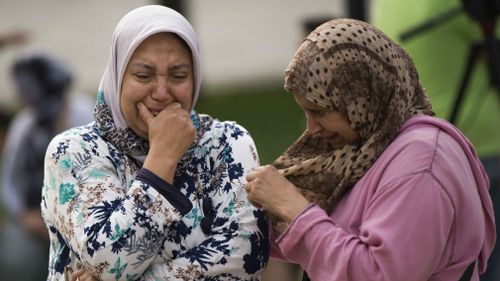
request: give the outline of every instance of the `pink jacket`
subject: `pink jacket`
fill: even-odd
[[[474,149],[469,142],[455,127],[443,120],[432,117],[418,116],[406,122],[397,137],[350,192],[329,215],[313,203],[298,216],[280,236],[272,235],[272,257],[298,263],[314,281],[331,280],[395,280],[415,281],[432,280],[458,280],[471,262],[478,260],[472,280],[479,280],[478,271],[484,271],[496,238],[492,205],[488,192],[488,179]]]

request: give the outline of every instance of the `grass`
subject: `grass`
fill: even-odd
[[[206,113],[220,120],[232,120],[237,122],[248,130],[252,136],[257,147],[261,164],[268,164],[277,158],[290,144],[294,142],[303,131],[305,126],[303,113],[296,104],[292,95],[284,90],[280,84],[265,85],[212,90],[208,90],[201,93],[200,98],[196,106],[197,113]]]

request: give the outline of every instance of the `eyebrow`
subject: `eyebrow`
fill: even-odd
[[[136,63],[133,63],[132,66],[137,67],[141,67],[145,68],[149,70],[154,70],[154,67],[151,65],[145,63],[141,63],[140,62]]]
[[[148,70],[155,70],[155,67],[146,63],[138,62],[137,63],[133,63],[132,66],[137,67],[142,67],[147,69]],[[170,69],[177,70],[183,68],[189,68],[189,64],[185,63],[180,63],[182,64],[177,64],[172,66]]]

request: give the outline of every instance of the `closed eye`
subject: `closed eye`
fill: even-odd
[[[151,74],[145,73],[135,73],[133,74],[137,80],[142,82],[146,82],[152,79],[153,76]]]
[[[307,111],[310,115],[315,116],[321,116],[327,111],[323,110],[316,110],[308,109]]]
[[[181,81],[187,78],[188,76],[188,74],[184,73],[173,73],[171,76],[174,80]]]

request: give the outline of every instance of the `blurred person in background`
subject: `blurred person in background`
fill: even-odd
[[[49,280],[88,280],[94,276],[102,280],[257,280],[267,263],[269,252],[267,221],[263,212],[250,204],[243,186],[245,175],[259,164],[256,147],[249,133],[240,125],[232,121],[221,121],[194,110],[201,86],[200,55],[196,34],[191,25],[181,14],[165,6],[147,5],[130,11],[119,21],[113,34],[109,60],[101,80],[95,110],[95,122],[86,126],[73,128],[55,137],[50,143],[46,154],[42,209],[44,220],[49,229],[50,247]]]
[[[33,50],[27,50],[20,53],[12,65],[12,77],[21,101],[22,108],[14,117],[10,124],[7,134],[3,154],[1,177],[1,197],[9,219],[3,229],[0,244],[0,278],[11,280],[46,280],[47,272],[49,242],[47,230],[42,218],[40,207],[43,182],[43,172],[45,152],[50,141],[56,134],[68,128],[92,122],[93,99],[82,94],[71,92],[72,74],[64,63],[53,56],[41,51]]]
[[[0,153],[1,151],[2,153],[5,142],[7,135],[8,128],[13,116],[13,111],[10,107],[10,106],[5,105],[1,105],[0,108]],[[4,208],[2,200],[0,200],[0,241],[2,239],[1,236],[2,231],[1,230],[4,226],[5,220],[5,208]],[[2,164],[1,157],[0,158],[0,172],[1,170]],[[1,181],[1,172],[0,174],[0,183]]]
[[[24,44],[27,40],[28,37],[26,32],[18,31],[11,31],[1,34],[0,35],[0,50],[1,50],[6,47],[19,45]]]
[[[8,128],[11,120],[12,120],[14,114],[12,109],[10,109],[10,107],[6,105],[0,105],[0,152],[3,149],[7,135]],[[1,162],[0,160],[0,164],[1,166]]]
[[[270,165],[257,168],[247,176],[246,188],[249,200],[266,211],[271,222],[271,257],[299,264],[312,280],[409,280],[416,281],[439,280],[479,280],[479,273],[484,272],[496,238],[492,204],[488,192],[488,180],[484,169],[472,145],[456,127],[442,119],[435,117],[412,60],[402,48],[378,29],[364,22],[351,19],[337,19],[322,24],[308,35],[293,57],[285,72],[285,89],[292,93],[297,104],[305,113],[307,128],[301,137]]]
[[[372,23],[390,36],[397,39],[413,58],[420,75],[422,83],[430,97],[436,116],[449,119],[456,100],[461,83],[466,83],[464,97],[458,112],[455,124],[473,143],[489,177],[490,185],[490,193],[493,203],[497,229],[500,224],[500,94],[499,84],[491,83],[490,66],[500,70],[499,63],[492,60],[494,54],[488,53],[486,48],[481,49],[468,81],[464,81],[464,75],[468,61],[468,56],[473,44],[485,43],[489,31],[496,37],[498,27],[497,18],[500,6],[500,1],[494,0],[423,0],[417,1],[377,0],[372,3]],[[500,281],[500,246],[496,245],[490,258],[487,271],[480,278],[484,281]],[[428,28],[412,33],[418,27],[433,22]],[[500,48],[498,42],[494,50],[500,58]],[[496,82],[500,82],[498,76]]]

